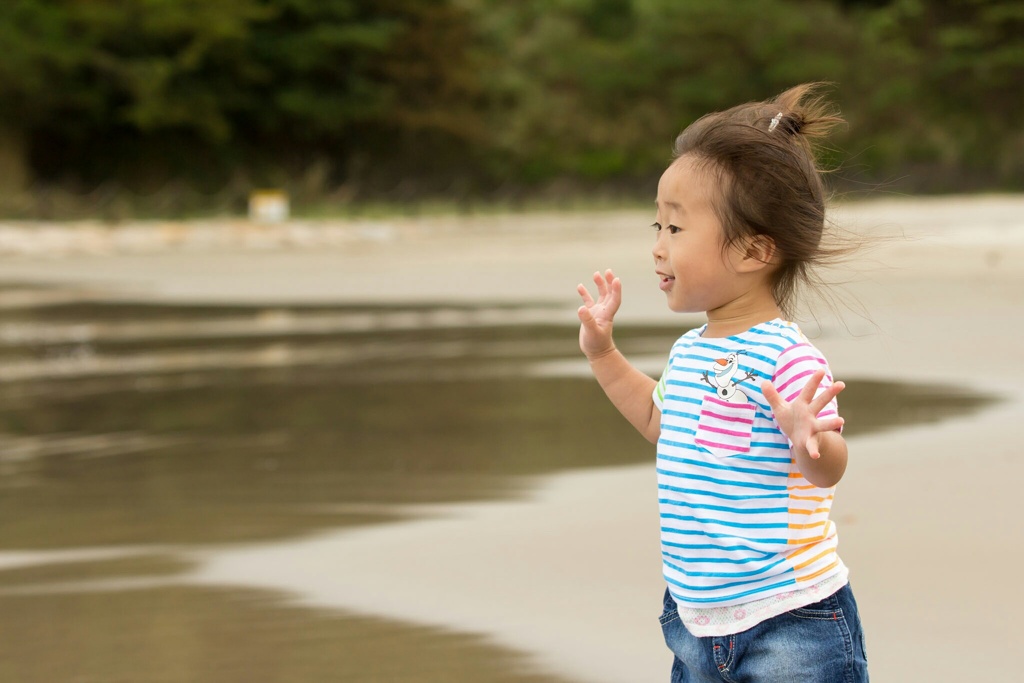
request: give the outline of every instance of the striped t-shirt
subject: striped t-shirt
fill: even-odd
[[[653,394],[661,415],[661,432],[658,444],[657,472],[664,576],[679,606],[693,608],[722,607],[750,602],[807,587],[846,571],[836,552],[837,532],[829,517],[834,488],[822,489],[808,482],[797,468],[788,438],[780,431],[759,385],[768,378],[787,401],[797,396],[816,369],[827,370],[819,392],[834,381],[824,358],[793,323],[776,319],[729,338],[702,339],[703,327],[688,332],[674,344],[668,364]],[[818,416],[835,416],[837,409],[834,399]]]

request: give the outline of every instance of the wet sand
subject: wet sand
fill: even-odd
[[[1015,504],[1024,464],[1008,428],[1024,419],[1024,401],[1016,390],[1024,369],[1017,355],[1024,320],[1024,198],[990,198],[880,201],[844,207],[842,220],[859,232],[900,236],[857,260],[845,296],[862,304],[871,318],[820,316],[820,324],[806,326],[829,358],[836,376],[949,384],[1005,398],[978,414],[851,439],[851,463],[834,505],[845,560],[863,613],[873,676],[880,681],[971,679],[979,654],[1007,652],[1024,639],[1024,627],[1011,618],[1024,604],[1011,585],[1011,569],[1023,559]],[[660,592],[653,468],[641,465],[537,477],[534,492],[520,501],[418,507],[416,521],[321,534],[295,541],[239,546],[199,553],[191,583],[287,590],[302,604],[478,634],[490,642],[528,652],[544,670],[581,681],[665,681],[668,663],[657,626]],[[574,286],[597,268],[614,267],[624,281],[625,299],[619,325],[670,322],[650,267],[650,214],[620,213],[407,220],[342,225],[333,244],[274,243],[274,228],[255,229],[260,240],[217,241],[202,230],[226,232],[224,226],[180,226],[172,242],[147,246],[67,246],[62,256],[41,257],[6,239],[0,269],[8,282],[93,287],[105,297],[180,302],[528,302],[556,304],[567,322],[575,316]],[[580,373],[580,359],[569,358],[536,371]],[[987,673],[1010,675],[998,656],[985,657]],[[638,359],[653,373],[661,368],[657,353]],[[234,226],[230,235],[247,235],[245,226]],[[579,581],[580,564],[587,567],[586,582]]]

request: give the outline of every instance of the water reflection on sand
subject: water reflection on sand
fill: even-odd
[[[542,473],[648,462],[651,451],[613,411],[594,382],[579,372],[575,329],[561,325],[562,312],[546,307],[169,307],[41,298],[0,310],[0,612],[5,615],[0,650],[0,680],[71,680],[75,673],[102,680],[249,681],[256,670],[267,680],[546,681],[523,658],[472,637],[360,617],[315,613],[280,604],[275,593],[215,590],[178,585],[210,545],[297,538],[315,531],[393,522],[416,515],[423,505],[522,498]],[[853,435],[977,410],[991,399],[932,386],[885,384],[848,378],[842,409]],[[682,330],[636,326],[617,333],[624,351],[656,362]],[[110,548],[109,557],[67,555],[74,548]],[[127,580],[140,581],[131,592],[107,592]]]
[[[238,683],[257,681],[406,681],[437,683],[493,681],[503,683],[556,683],[561,679],[531,671],[515,654],[497,647],[478,636],[407,625],[385,620],[328,613],[290,607],[266,592],[167,587],[121,592],[12,596],[0,597],[4,637],[0,641],[0,680],[30,683],[51,683],[55,681],[172,681]]]

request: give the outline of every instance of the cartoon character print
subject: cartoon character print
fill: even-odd
[[[743,376],[738,377],[739,369],[738,356],[744,352],[740,351],[735,353],[730,353],[724,358],[720,358],[714,361],[712,372],[706,371],[702,373],[702,380],[713,388],[719,398],[734,403],[746,403],[749,399],[738,386],[741,382],[757,377],[757,373],[752,371],[746,371]]]

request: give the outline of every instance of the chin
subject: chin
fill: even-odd
[[[668,306],[669,310],[675,313],[699,313],[703,312],[703,309],[697,309],[684,305],[678,305],[670,303]]]

